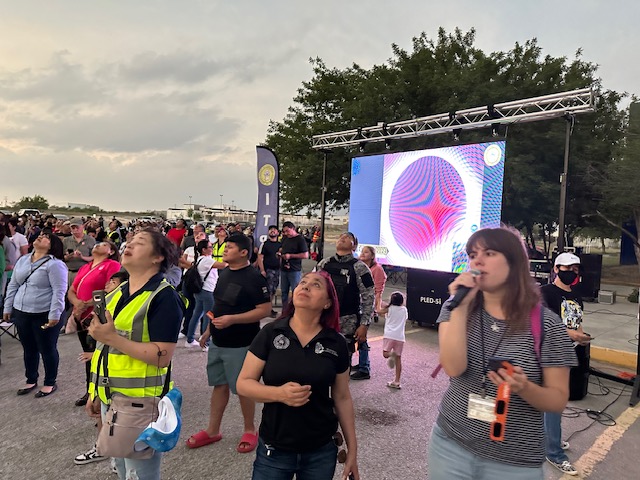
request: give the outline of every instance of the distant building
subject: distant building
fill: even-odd
[[[98,209],[96,206],[82,203],[68,203],[67,206],[68,209],[89,209],[93,208]]]

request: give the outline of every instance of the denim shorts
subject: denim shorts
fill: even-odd
[[[428,480],[494,480],[498,479],[521,480],[543,480],[543,470],[542,465],[533,468],[511,465],[491,460],[474,454],[461,446],[444,432],[440,426],[436,423],[433,428],[429,442],[428,457]]]

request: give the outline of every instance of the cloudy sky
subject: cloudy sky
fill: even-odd
[[[599,64],[604,87],[640,95],[639,29],[640,3],[634,0],[610,2],[590,0],[574,1],[431,1],[325,0],[318,2],[283,0],[208,0],[64,1],[0,0],[0,165],[4,174],[0,190],[0,204],[41,193],[53,204],[88,203],[107,209],[164,209],[190,201],[210,205],[224,203],[255,210],[256,203],[255,146],[264,141],[269,120],[282,120],[301,82],[312,78],[308,58],[319,56],[329,66],[343,68],[355,62],[366,68],[390,59],[392,42],[410,50],[411,39],[424,31],[435,37],[438,27],[477,29],[476,45],[487,52],[510,49],[515,43],[536,37],[545,54],[571,56],[582,47],[584,59]]]

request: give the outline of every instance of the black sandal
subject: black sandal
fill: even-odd
[[[21,396],[26,394],[32,391],[36,388],[37,388],[37,382],[30,387],[28,387],[22,388],[17,391],[17,395]]]

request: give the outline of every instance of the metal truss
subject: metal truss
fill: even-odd
[[[458,135],[460,131],[484,128],[496,128],[498,125],[531,122],[594,111],[594,93],[590,87],[566,92],[468,109],[455,112],[434,115],[388,124],[381,122],[374,126],[365,127],[334,133],[316,135],[312,136],[312,148],[316,150],[337,148],[362,144],[446,133]]]

